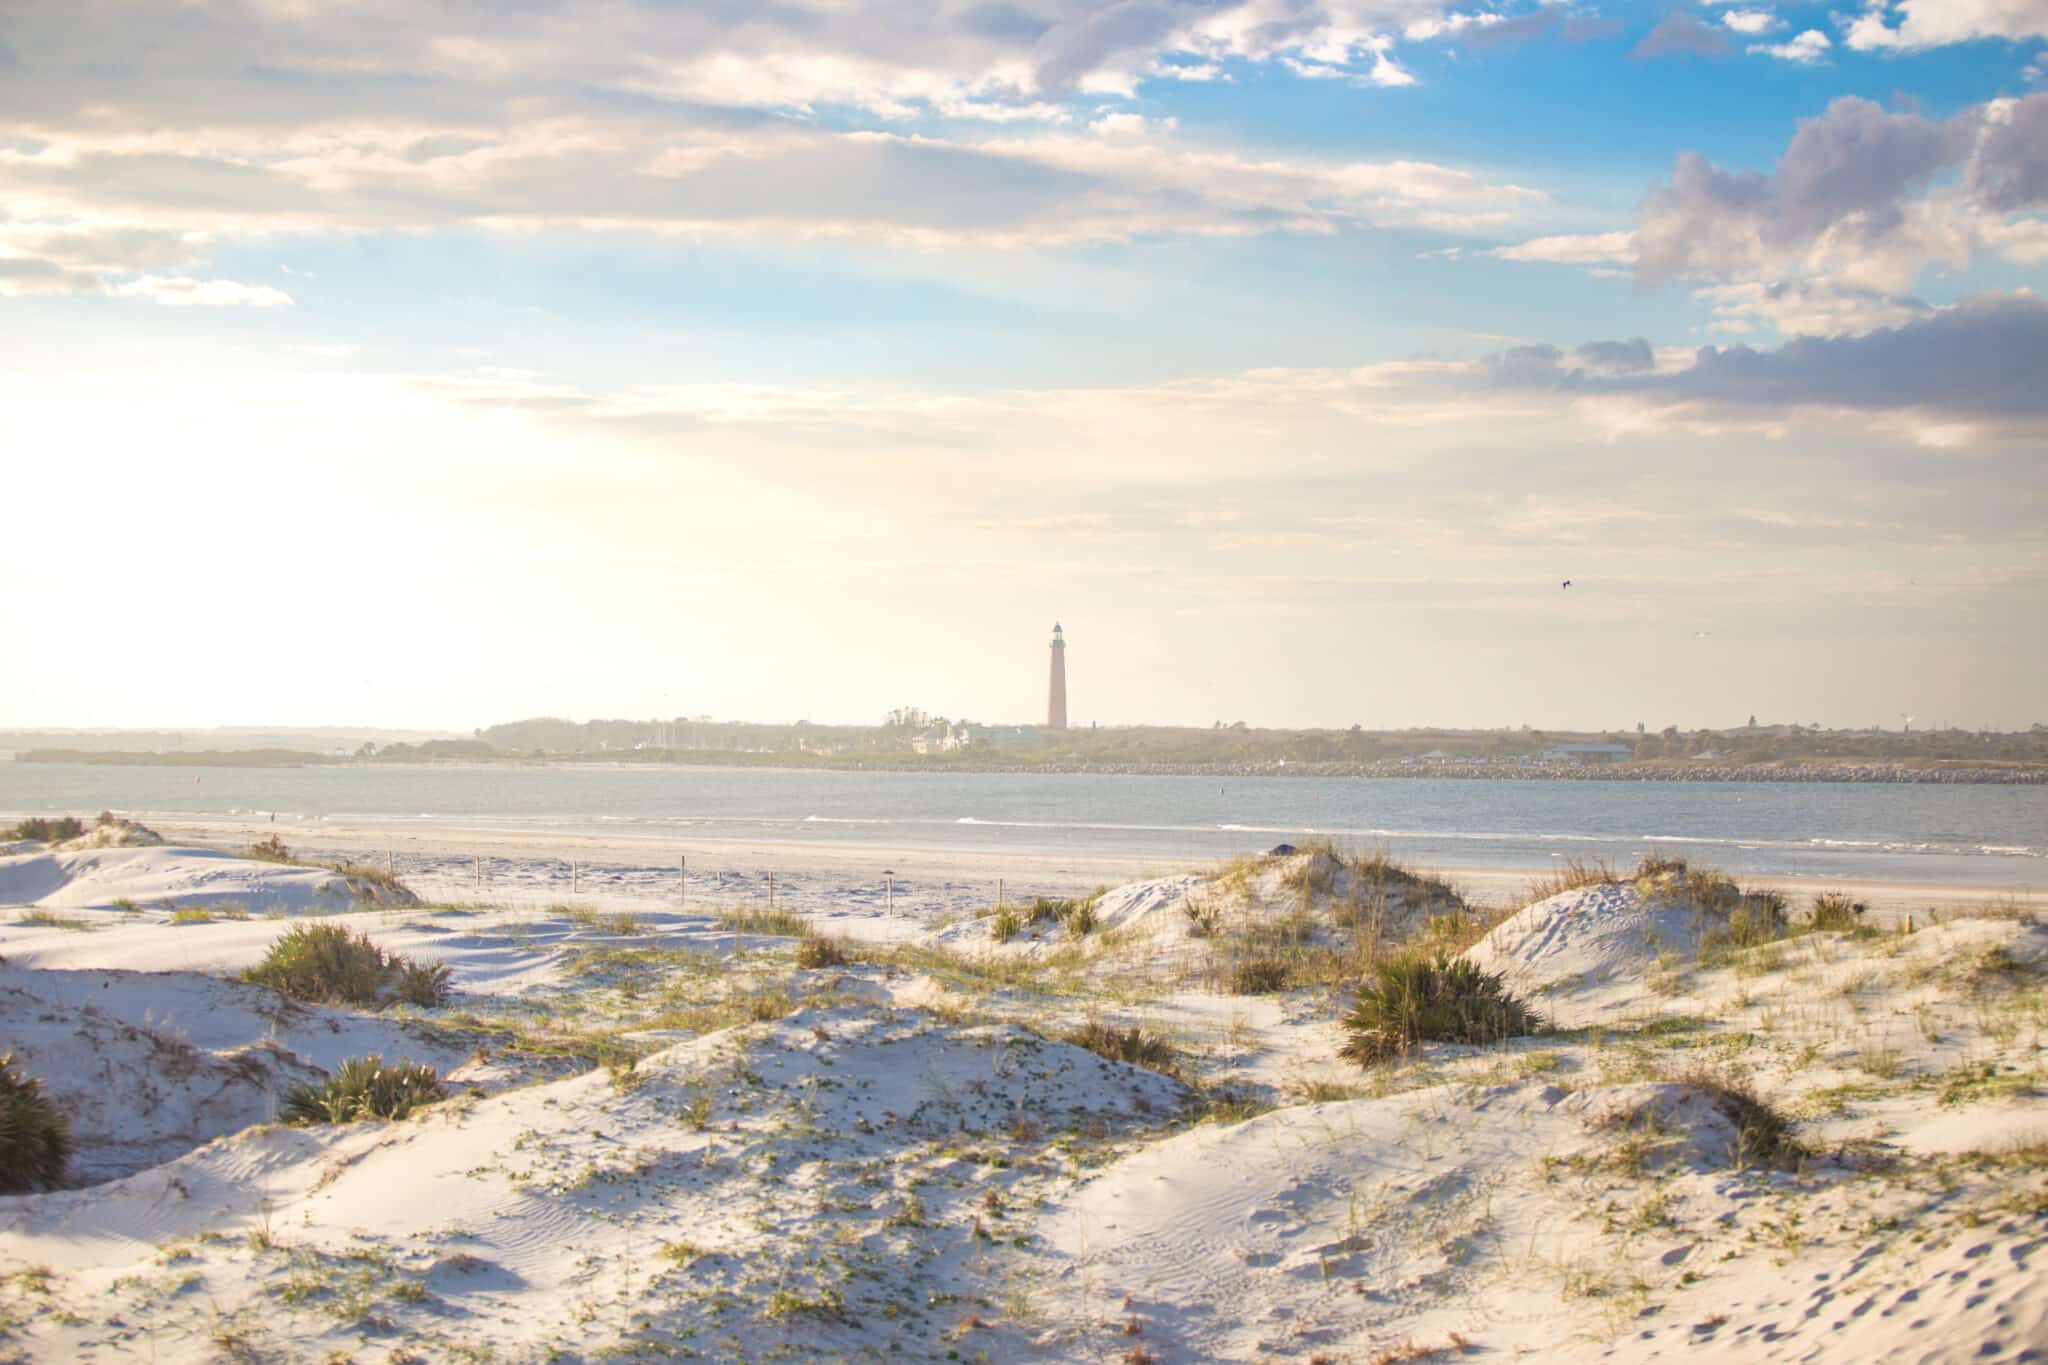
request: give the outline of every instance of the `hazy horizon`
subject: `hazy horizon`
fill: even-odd
[[[1745,721],[2020,730],[2048,716],[2048,61],[2042,0],[1560,6],[1356,0],[671,5],[542,0],[505,22],[464,5],[201,0],[171,8],[111,1],[0,11],[0,449],[5,456],[0,727],[305,726],[307,716],[457,731],[527,716],[745,715],[865,725],[895,705],[1004,721],[1043,716],[1048,632],[1064,623],[1073,721],[1294,728],[1733,726]]]

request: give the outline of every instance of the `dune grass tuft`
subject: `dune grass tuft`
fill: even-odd
[[[1164,1036],[1138,1025],[1121,1028],[1100,1020],[1090,1020],[1082,1025],[1064,1034],[1061,1040],[1089,1050],[1106,1059],[1145,1068],[1178,1078],[1183,1074],[1182,1054]]]
[[[296,1086],[286,1097],[285,1120],[293,1124],[333,1124],[375,1119],[399,1120],[408,1116],[414,1109],[444,1097],[446,1093],[434,1068],[404,1060],[388,1065],[377,1055],[345,1060],[334,1074],[321,1083]]]
[[[396,999],[430,1009],[446,1003],[450,992],[449,971],[444,965],[421,964],[385,951],[360,932],[352,934],[338,925],[296,925],[277,939],[260,962],[242,972],[243,982],[268,987],[304,1003],[377,1007]]]
[[[801,969],[811,970],[835,967],[845,965],[848,960],[846,953],[840,944],[831,939],[813,936],[805,938],[799,943],[796,954],[796,966]]]
[[[1506,989],[1501,976],[1486,972],[1469,962],[1442,954],[1406,953],[1377,964],[1359,986],[1353,1004],[1339,1022],[1347,1038],[1338,1055],[1365,1068],[1406,1055],[1424,1040],[1485,1044],[1541,1031],[1542,1019]]]
[[[72,1149],[68,1123],[39,1080],[22,1072],[12,1052],[0,1053],[0,1194],[23,1193],[61,1185]]]

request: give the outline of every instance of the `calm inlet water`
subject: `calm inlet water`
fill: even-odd
[[[0,763],[0,814],[121,811],[141,817],[275,815],[281,827],[332,820],[545,831],[560,830],[938,849],[1062,852],[1205,860],[1322,833],[1354,846],[1384,846],[1404,860],[1431,865],[1530,867],[1573,856],[1630,862],[1650,849],[1691,855],[1735,873],[1853,877],[2025,886],[2048,882],[2048,787],[1330,779],[1234,779],[1076,775],[928,774],[586,767],[347,767],[267,770]]]

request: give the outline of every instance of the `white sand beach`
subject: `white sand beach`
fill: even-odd
[[[2017,902],[1919,910],[1912,931],[1873,908],[1833,929],[1784,928],[1738,944],[1727,913],[1633,881],[1569,888],[1502,921],[1465,953],[1538,1011],[1543,1031],[1476,1044],[1433,1040],[1370,1067],[1339,1056],[1363,950],[1471,940],[1476,915],[1430,879],[1316,852],[1184,870],[1033,910],[1024,896],[1116,879],[1107,866],[1033,866],[999,917],[978,866],[887,855],[907,884],[892,914],[865,863],[783,861],[784,849],[704,849],[706,887],[673,904],[629,841],[576,842],[593,875],[574,897],[520,836],[475,843],[493,873],[481,895],[451,873],[372,902],[324,889],[344,874],[190,848],[170,829],[164,846],[0,857],[0,1035],[70,1120],[75,1151],[65,1188],[0,1197],[0,1348],[24,1361],[859,1359],[1392,1361],[1433,1359],[2028,1360],[2048,1338],[2048,1107],[2037,1056],[2048,1039],[2048,932]],[[450,995],[434,1006],[308,1006],[235,978],[298,925],[339,925],[410,961],[445,967]],[[286,1095],[370,1054],[433,1066],[447,1097],[399,1120],[284,1125]],[[777,916],[764,913],[768,870],[779,869]]]

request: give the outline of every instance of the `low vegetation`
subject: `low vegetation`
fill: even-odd
[[[23,1072],[12,1052],[0,1053],[0,1194],[15,1194],[59,1186],[64,1178],[72,1146],[67,1120],[44,1090],[40,1080]]]
[[[405,1118],[416,1108],[443,1098],[446,1092],[435,1069],[406,1060],[388,1065],[377,1055],[345,1060],[333,1074],[321,1083],[296,1086],[288,1095],[285,1104],[286,1122],[299,1125],[349,1123],[372,1119],[396,1120]]]
[[[274,942],[262,961],[242,972],[244,982],[271,988],[288,997],[305,1003],[375,1007],[398,1001],[432,1009],[447,1003],[450,993],[450,972],[444,964],[422,964],[385,951],[360,932],[352,934],[338,925],[295,925]]]
[[[1854,932],[1862,926],[1862,918],[1868,909],[1866,905],[1838,892],[1825,892],[1815,895],[1806,927],[1815,931],[1832,932]]]
[[[53,843],[79,837],[87,831],[85,825],[75,817],[66,816],[54,818],[31,817],[18,822],[8,833],[14,839]]]
[[[1423,1041],[1487,1044],[1538,1032],[1543,1026],[1540,1018],[1508,990],[1500,976],[1444,954],[1407,953],[1377,964],[1358,989],[1352,1005],[1339,1022],[1347,1038],[1338,1055],[1368,1068],[1406,1055]]]
[[[1183,1075],[1183,1059],[1178,1049],[1164,1036],[1138,1025],[1120,1028],[1100,1020],[1091,1020],[1063,1035],[1061,1040],[1096,1053],[1106,1059],[1141,1067],[1177,1077]]]
[[[799,944],[796,955],[796,964],[799,969],[811,970],[843,966],[848,960],[846,953],[840,944],[827,937],[805,937]]]

